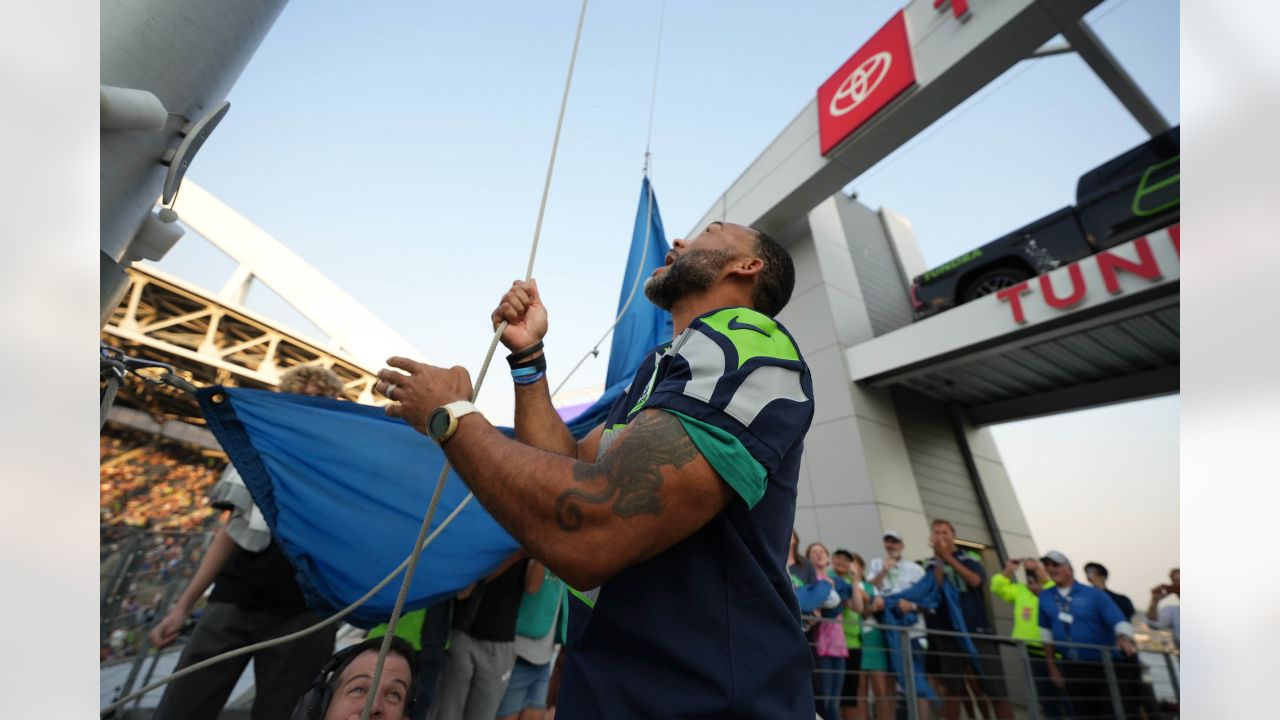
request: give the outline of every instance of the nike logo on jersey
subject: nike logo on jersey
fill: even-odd
[[[754,325],[740,322],[740,316],[736,315],[727,323],[727,328],[731,330],[751,330],[767,337],[769,337],[770,333]]]

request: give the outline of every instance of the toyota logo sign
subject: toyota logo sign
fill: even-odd
[[[916,80],[904,14],[900,11],[818,89],[820,151],[825,156],[873,116],[914,84]]]
[[[892,55],[888,52],[879,52],[863,62],[849,74],[836,91],[829,105],[829,111],[832,116],[839,117],[853,110],[875,90],[888,72],[892,64]]]

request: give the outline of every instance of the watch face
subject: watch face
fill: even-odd
[[[442,437],[448,430],[450,422],[450,416],[447,410],[443,408],[439,408],[432,413],[428,420],[428,432],[431,437],[436,438]]]

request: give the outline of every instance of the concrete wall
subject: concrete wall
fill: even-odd
[[[887,528],[903,533],[910,558],[928,556],[929,521],[936,516],[953,520],[961,539],[989,545],[994,543],[965,464],[948,408],[918,396],[859,386],[851,382],[844,350],[911,322],[908,281],[923,265],[908,221],[887,211],[875,211],[839,193],[818,205],[791,232],[786,242],[796,264],[797,279],[792,301],[778,317],[796,338],[814,376],[815,418],[807,439],[799,486],[796,527],[803,543],[820,540],[833,550],[840,546],[870,557],[882,553],[881,537]],[[1035,552],[1030,533],[989,431],[966,426],[963,431],[1008,551],[1018,557]]]

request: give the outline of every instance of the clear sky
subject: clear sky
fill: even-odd
[[[490,335],[487,317],[503,288],[524,272],[578,10],[574,0],[530,3],[289,3],[231,94],[232,109],[195,162],[189,176],[296,251],[424,351],[428,361],[478,367]],[[897,10],[903,0],[768,2],[761,0],[670,0],[667,5],[652,141],[654,185],[668,233],[678,238],[802,108],[825,79]],[[1070,202],[1080,173],[1144,139],[1143,132],[1075,55],[1023,62],[851,184],[865,204],[892,208],[912,221],[927,263],[938,264]],[[594,1],[588,14],[535,273],[551,313],[549,366],[553,381],[563,376],[612,320],[640,186],[660,4]],[[1178,557],[1178,400],[1166,399],[1000,426],[994,431],[1038,543],[1076,558],[1106,561],[1118,587],[1139,602]],[[1179,3],[1173,0],[1106,0],[1088,16],[1094,29],[1171,122],[1179,122]],[[190,235],[159,266],[215,290],[232,270],[232,262]],[[304,332],[315,332],[294,312],[258,285],[247,304]],[[511,400],[509,382],[492,382],[481,392],[481,403],[501,416]],[[567,387],[599,385],[606,369],[604,357],[588,361]]]

